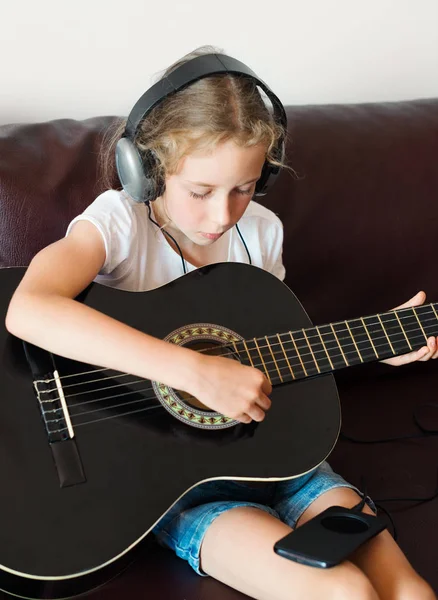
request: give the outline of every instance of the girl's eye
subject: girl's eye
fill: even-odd
[[[197,194],[193,192],[190,192],[190,196],[194,198],[201,199],[206,197],[210,192],[208,192],[204,194]],[[244,195],[252,195],[252,191],[250,187],[249,189],[245,190],[242,190],[238,189],[235,191],[239,194]]]
[[[250,188],[246,190],[236,190],[237,192],[238,193],[242,195],[247,195],[251,196],[252,194],[252,189]]]
[[[189,192],[191,197],[198,199],[206,198],[205,197],[209,194],[207,193],[203,195],[194,193],[195,192]]]

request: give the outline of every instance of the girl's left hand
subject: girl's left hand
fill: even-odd
[[[398,366],[417,361],[426,361],[432,358],[438,358],[438,337],[436,338],[432,336],[427,339],[427,344],[418,350],[402,355],[380,361],[380,362],[389,364],[394,366]],[[421,291],[405,303],[392,309],[393,310],[422,305],[426,298],[425,292]]]

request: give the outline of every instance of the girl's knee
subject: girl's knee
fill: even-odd
[[[344,563],[330,583],[327,587],[324,596],[328,600],[362,600],[379,600],[379,597],[371,582],[368,578],[361,570],[351,563]]]
[[[401,586],[400,593],[397,597],[398,600],[437,600],[437,597],[433,590],[427,582],[419,576],[415,574],[415,576]]]

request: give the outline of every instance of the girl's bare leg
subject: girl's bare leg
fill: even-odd
[[[350,559],[368,578],[377,592],[381,600],[436,600],[436,596],[430,587],[414,570],[388,531],[386,530],[356,550]],[[341,487],[326,492],[314,501],[302,515],[297,523],[297,527],[324,510],[330,506],[336,505],[351,507],[357,504],[360,500],[359,496],[349,488]],[[373,514],[367,505],[363,510],[368,513]]]
[[[278,519],[263,511],[253,507],[236,507],[221,514],[215,519],[206,532],[201,549],[201,567],[206,573],[257,600],[380,600],[378,595],[367,577],[360,568],[348,561],[330,569],[318,569],[298,564],[274,554],[273,547],[276,541],[290,532],[291,528]]]

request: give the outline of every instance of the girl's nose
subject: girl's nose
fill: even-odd
[[[232,220],[232,213],[231,200],[227,195],[226,197],[220,198],[214,208],[214,213],[212,216],[212,221],[216,223],[220,229],[224,229],[231,224]]]

